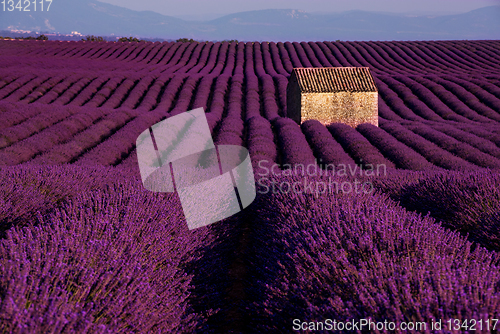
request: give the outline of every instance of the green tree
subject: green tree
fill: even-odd
[[[122,37],[117,40],[120,42],[140,42],[143,40],[140,40],[137,38],[130,36],[132,37]]]
[[[105,41],[103,37],[100,36],[88,35],[86,37],[81,40],[84,41],[88,41],[95,42],[93,41],[100,42]]]
[[[187,42],[191,43],[194,42],[198,42],[192,39],[182,38],[179,39],[177,39],[176,42],[184,42],[182,43]]]

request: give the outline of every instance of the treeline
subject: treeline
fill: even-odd
[[[105,37],[100,36],[88,35],[80,40],[84,41],[99,42],[106,41]],[[134,37],[130,36],[132,37],[122,37],[117,40],[119,42],[148,42],[148,40],[145,40]],[[200,43],[206,43],[209,41],[198,41],[191,38],[190,39],[186,38],[180,38],[174,41],[177,42],[182,42],[191,43],[195,42]],[[224,40],[220,42],[226,42],[230,43],[234,42],[238,43],[238,40]]]
[[[184,38],[179,38],[181,39],[177,39],[176,42],[190,42],[188,43],[196,42],[200,43],[201,42],[205,42],[205,43],[208,41],[197,41],[191,38],[192,39]],[[238,43],[238,40],[224,40],[220,42],[226,42],[231,43],[233,42]]]
[[[104,37],[100,36],[88,35],[80,40],[84,41],[99,42],[107,41]],[[149,40],[144,40],[136,38],[131,36],[132,37],[122,37],[117,40],[119,42],[146,42]]]
[[[11,40],[15,39],[16,40],[48,40],[48,37],[42,34],[43,35],[41,35],[37,37],[30,36],[26,37],[4,37],[0,36],[0,39],[4,39]]]
[[[0,36],[0,39],[17,40],[50,40],[47,36],[43,34],[37,37],[30,36],[26,37],[4,37]],[[115,40],[109,40],[102,36],[88,35],[81,39],[81,41],[96,42],[114,41]],[[129,36],[131,37],[121,37],[115,41],[121,42],[150,42],[155,40],[144,39],[140,39],[135,37]],[[177,42],[183,42],[191,43],[195,42],[200,43],[206,43],[209,41],[198,41],[191,38],[190,39],[186,38],[180,38],[174,41]],[[220,42],[236,43],[240,42],[237,40],[224,40]]]

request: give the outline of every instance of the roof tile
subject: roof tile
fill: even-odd
[[[295,75],[301,91],[304,92],[315,92],[319,93],[328,92],[353,91],[362,92],[377,92],[377,88],[373,78],[368,67],[329,67],[325,68],[294,68],[292,72],[292,76]]]

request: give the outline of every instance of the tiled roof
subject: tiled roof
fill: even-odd
[[[328,92],[338,92],[342,91],[361,92],[377,92],[377,88],[368,67],[328,67],[326,68],[294,68],[291,75],[296,77],[300,88],[301,92],[315,92],[319,93]]]

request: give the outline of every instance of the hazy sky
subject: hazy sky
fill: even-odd
[[[176,16],[191,16],[202,19],[205,14],[207,19],[211,19],[214,14],[227,14],[244,11],[264,9],[301,9],[311,13],[320,11],[333,12],[352,10],[382,11],[386,12],[443,13],[460,13],[487,6],[500,5],[500,0],[346,0],[248,0],[184,0],[180,1],[166,0],[100,0],[100,1],[136,10],[151,10],[165,15]]]

